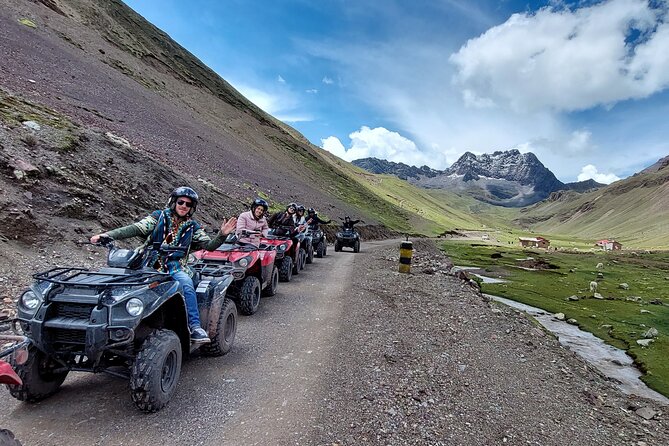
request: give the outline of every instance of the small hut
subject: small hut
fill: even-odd
[[[519,237],[520,244],[524,248],[530,247],[547,249],[550,245],[550,241],[548,239],[541,237]]]
[[[607,251],[620,250],[622,249],[622,244],[614,240],[610,240],[604,239],[605,240],[600,240],[595,243],[595,246],[600,246],[603,250]]]

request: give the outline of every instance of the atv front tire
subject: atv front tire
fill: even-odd
[[[353,248],[354,253],[359,253],[360,251],[360,241],[356,241]]]
[[[180,338],[173,331],[165,329],[160,329],[153,332],[146,338],[137,354],[131,369],[130,384],[132,400],[139,409],[148,413],[155,412],[161,409],[168,403],[175,392],[181,371],[182,353]]]
[[[280,281],[286,282],[290,282],[292,278],[293,269],[292,258],[287,256],[283,258],[283,259],[279,268],[279,277]]]
[[[340,241],[335,241],[334,246],[335,252],[337,252],[341,251],[342,248],[340,243],[338,242]]]
[[[244,279],[240,292],[239,301],[239,311],[245,315],[251,315],[258,311],[261,295],[261,285],[259,280],[254,276],[249,276]]]
[[[263,296],[274,296],[277,291],[279,279],[279,271],[276,265],[274,265],[272,271],[270,281],[263,292]]]
[[[313,263],[314,255],[314,251],[313,244],[310,244],[307,251],[306,263],[308,264],[312,264]]]
[[[232,300],[225,298],[220,313],[215,335],[211,339],[211,343],[205,344],[200,347],[200,351],[207,356],[220,356],[224,355],[230,351],[235,339],[237,324],[237,308]]]
[[[69,371],[55,372],[52,371],[62,366],[32,345],[28,349],[28,359],[24,364],[20,365],[16,364],[13,356],[10,360],[10,364],[21,379],[24,384],[18,385],[9,385],[7,386],[12,396],[20,401],[35,402],[42,400],[55,393],[62,384]]]

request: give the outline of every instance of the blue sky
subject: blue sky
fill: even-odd
[[[127,4],[183,45],[260,107],[301,131],[311,142],[348,160],[369,156],[443,169],[468,150],[477,154],[514,148],[532,152],[564,182],[593,178],[606,183],[626,177],[669,154],[669,0],[546,1],[416,0],[276,0],[272,1],[220,0],[126,0]]]

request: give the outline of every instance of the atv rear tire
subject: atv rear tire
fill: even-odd
[[[306,264],[311,264],[313,263],[314,255],[314,251],[313,244],[310,244],[308,249],[307,252]]]
[[[305,249],[300,249],[300,270],[302,270],[305,268],[307,261],[307,257],[308,257],[307,253]]]
[[[296,259],[294,263],[293,264],[293,269],[292,271],[293,275],[299,275],[299,271],[303,268],[301,264],[302,260],[301,250],[298,250],[298,251],[296,255]]]
[[[211,343],[206,344],[201,346],[200,350],[204,355],[211,356],[220,356],[224,355],[230,351],[235,339],[237,324],[237,310],[233,301],[225,297],[221,310],[216,330],[216,334],[211,338]]]
[[[9,385],[7,386],[12,396],[20,401],[35,402],[42,400],[55,393],[62,384],[69,371],[55,373],[51,370],[62,367],[47,355],[33,346],[28,347],[28,359],[23,365],[17,365],[13,357],[10,360],[10,364],[22,381],[22,385]]]
[[[336,253],[337,252],[341,251],[342,248],[339,242],[340,241],[335,241],[334,245],[334,249]]]
[[[170,400],[176,390],[181,370],[182,352],[180,339],[172,330],[160,329],[153,332],[144,340],[137,354],[131,369],[130,384],[132,400],[139,409],[148,413],[155,412],[163,408]]]
[[[359,253],[360,251],[360,241],[356,241],[353,248],[354,253]]]
[[[322,241],[320,241],[317,246],[315,255],[316,255],[317,258],[323,258],[325,254],[325,243]]]
[[[290,282],[292,278],[293,268],[292,261],[291,257],[285,256],[282,261],[279,268],[279,277],[280,281],[286,282]]]
[[[244,279],[240,292],[239,301],[239,312],[245,315],[251,315],[258,311],[261,295],[261,285],[259,280],[254,276],[249,276]]]
[[[274,265],[272,271],[269,283],[266,287],[263,292],[263,296],[274,296],[277,291],[279,279],[279,271],[276,265]]]

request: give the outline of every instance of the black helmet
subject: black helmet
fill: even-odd
[[[297,211],[304,212],[305,210],[305,206],[301,204],[299,204],[296,209]]]
[[[292,202],[291,203],[290,202],[286,208],[286,210],[287,210],[292,207],[295,211],[297,211],[298,205],[296,203]]]
[[[267,201],[261,198],[256,198],[252,203],[250,208],[253,213],[258,206],[262,206],[264,210],[264,212],[267,212],[269,207]]]
[[[168,202],[168,207],[173,211],[175,210],[176,206],[177,199],[180,197],[186,197],[192,200],[192,205],[191,209],[188,214],[189,217],[193,215],[196,210],[199,199],[198,194],[191,188],[182,186],[174,189],[170,195]]]
[[[313,214],[315,213],[315,209],[312,207],[307,210],[308,214]]]

